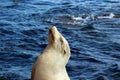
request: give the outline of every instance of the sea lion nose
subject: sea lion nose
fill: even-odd
[[[57,31],[57,29],[54,25],[53,27],[52,25],[51,30]]]
[[[58,33],[58,31],[56,27],[54,26],[52,26],[49,31],[49,32],[54,34]]]

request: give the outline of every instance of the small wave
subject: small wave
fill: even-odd
[[[29,36],[38,36],[39,35],[40,37],[40,34],[45,34],[47,32],[43,29],[31,29],[27,30],[24,30],[20,32],[23,34]]]
[[[17,73],[13,72],[8,72],[10,73],[6,73],[2,74],[4,73],[0,74],[0,80],[19,80],[23,79],[22,76]]]
[[[83,14],[83,16],[74,17],[76,16],[68,15],[61,15],[59,16],[55,16],[46,20],[46,22],[54,24],[68,25],[81,25],[82,26],[88,24],[90,20],[92,20],[91,16],[86,16],[85,18]]]
[[[108,14],[105,14],[101,16],[96,17],[99,19],[109,18],[113,18],[115,15],[112,13]]]
[[[2,35],[6,34],[10,35],[15,34],[15,32],[10,30],[2,29],[0,29],[0,34],[4,34]]]
[[[14,56],[16,58],[28,59],[32,57],[32,55],[28,54],[20,53],[22,54],[12,54],[12,56]]]

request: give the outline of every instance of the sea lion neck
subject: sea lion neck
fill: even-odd
[[[46,54],[56,52],[56,50],[53,45],[47,45],[47,46],[43,52],[48,53]]]

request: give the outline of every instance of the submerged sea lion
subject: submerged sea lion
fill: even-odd
[[[67,41],[61,34],[54,25],[53,28],[52,26],[49,30],[48,40],[48,44],[46,48],[42,53],[40,56],[39,55],[33,67],[31,76],[31,80],[70,80],[70,79],[67,73],[66,68],[67,67],[65,67],[69,59],[70,55],[70,50],[69,45]]]

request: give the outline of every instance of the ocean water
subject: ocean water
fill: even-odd
[[[67,65],[67,70],[71,80],[120,80],[120,0],[56,0],[4,0],[0,0],[0,80],[30,80],[30,77],[33,64],[35,61],[38,55],[43,51],[47,44],[48,29],[53,25],[57,27],[58,29],[64,36],[68,41],[70,45],[71,51],[71,56],[69,61]]]

